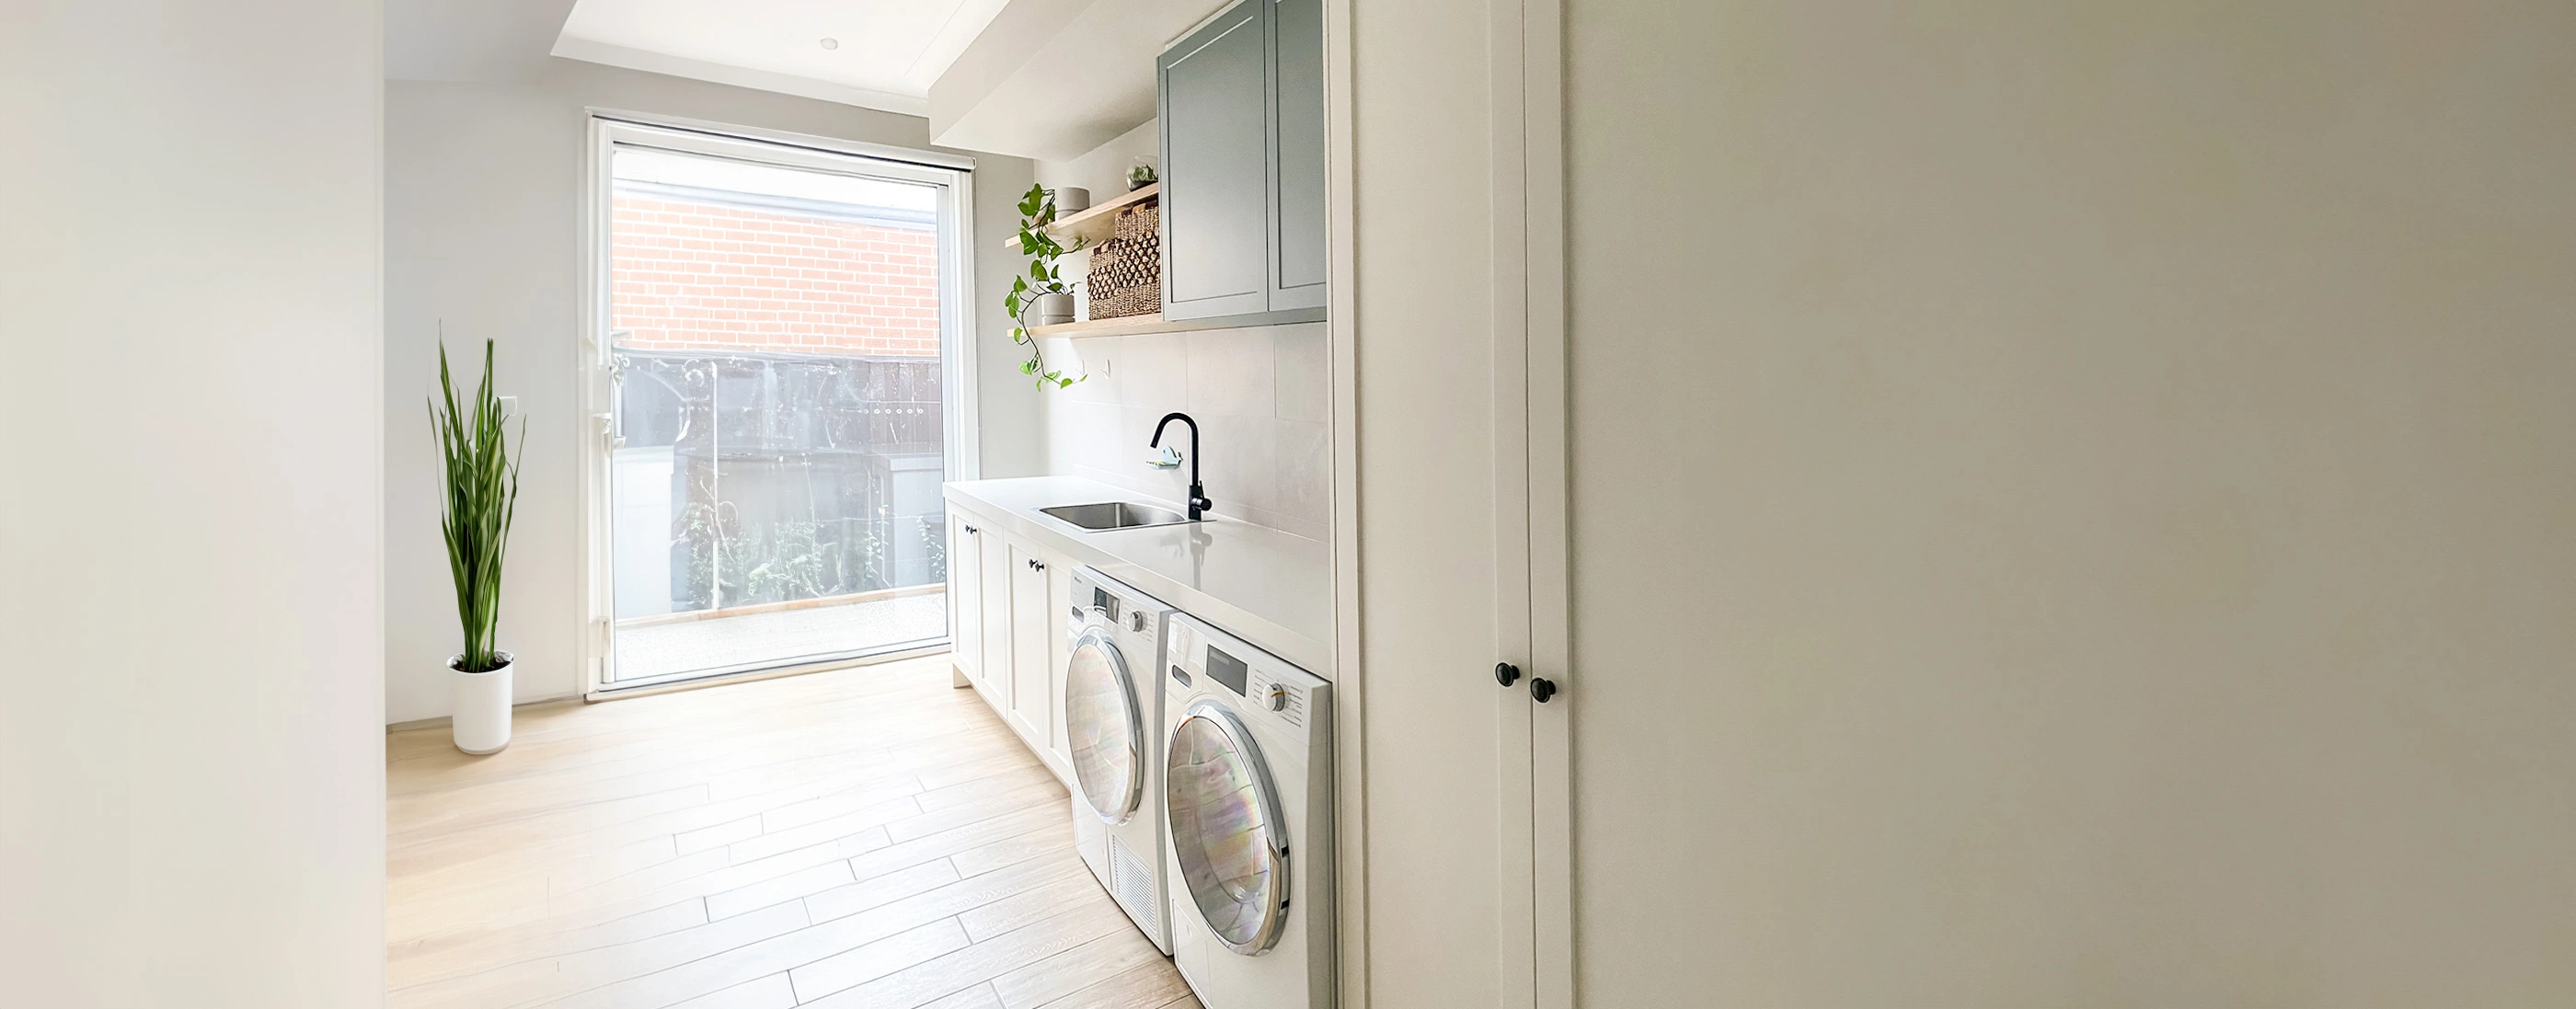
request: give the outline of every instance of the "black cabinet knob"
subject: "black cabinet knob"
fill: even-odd
[[[1533,699],[1539,703],[1546,703],[1557,693],[1556,685],[1550,680],[1543,678],[1533,678],[1530,689]]]
[[[1494,675],[1496,680],[1501,686],[1510,687],[1519,679],[1521,672],[1516,666],[1507,662],[1498,662],[1494,668]]]

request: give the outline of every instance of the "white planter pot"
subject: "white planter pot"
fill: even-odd
[[[502,662],[499,668],[487,672],[469,673],[457,669],[463,655],[453,656],[448,665],[453,686],[454,712],[452,718],[453,745],[468,755],[484,755],[497,752],[507,746],[511,737],[511,707],[513,694],[514,662],[509,653],[497,653]]]
[[[1075,303],[1072,294],[1045,294],[1035,297],[1027,314],[1029,327],[1064,324],[1074,321]]]
[[[1091,198],[1087,189],[1079,187],[1061,187],[1056,192],[1057,209],[1059,217],[1090,208]]]

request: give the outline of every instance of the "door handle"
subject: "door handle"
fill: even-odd
[[[968,535],[976,535],[980,534],[980,529],[970,524],[961,524],[963,529]]]
[[[1027,562],[1029,568],[1034,571],[1042,571],[1046,570],[1046,565],[1038,560],[1030,559]]]
[[[1494,675],[1497,682],[1502,686],[1507,688],[1513,685],[1521,676],[1521,672],[1517,666],[1507,662],[1498,662],[1494,667]]]
[[[1545,678],[1533,677],[1529,688],[1533,699],[1539,703],[1547,703],[1558,691],[1557,686],[1551,681]]]

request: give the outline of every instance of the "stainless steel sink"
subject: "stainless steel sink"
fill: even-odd
[[[1043,513],[1086,530],[1097,531],[1176,524],[1188,521],[1183,514],[1164,509],[1127,502],[1098,503],[1049,507],[1038,509]]]

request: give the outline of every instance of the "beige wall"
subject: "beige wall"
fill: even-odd
[[[2576,6],[2562,2],[1941,4],[1569,0],[1577,818],[1580,984],[1585,1005],[2565,1005],[2576,997],[2576,208]]]
[[[510,83],[394,81],[386,85],[385,395],[392,406],[384,435],[387,466],[387,723],[447,715],[450,701],[442,666],[458,635],[443,549],[437,533],[436,459],[421,401],[435,384],[438,325],[444,320],[449,344],[460,352],[496,338],[502,392],[517,396],[529,423],[521,499],[504,585],[500,641],[520,657],[514,686],[521,701],[573,694],[583,682],[578,660],[583,615],[576,388],[580,192],[587,107],[610,108],[917,148],[928,146],[925,119],[565,60],[552,60],[536,79]],[[1040,473],[1045,442],[1037,398],[1019,378],[999,306],[975,305],[980,353],[983,468],[988,477]],[[979,156],[975,181],[979,277],[1015,267],[999,240],[1008,235],[1010,205],[1031,180],[1032,163],[1018,158]]]
[[[147,1006],[343,1009],[381,1004],[383,857],[381,546],[380,21],[375,3],[276,0],[248,18],[231,5],[145,0],[37,0],[10,4],[0,34],[0,117],[10,125],[0,199],[0,347],[9,363],[0,417],[0,636],[8,641],[0,745],[0,1003],[68,1009]]]

